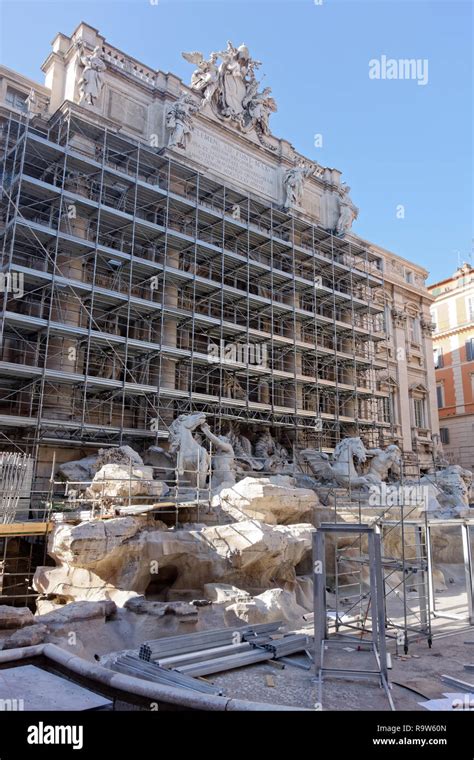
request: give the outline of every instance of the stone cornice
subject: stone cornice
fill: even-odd
[[[0,64],[0,77],[10,81],[14,84],[22,85],[29,89],[33,89],[40,94],[48,98],[50,95],[50,90],[43,85],[7,67]]]

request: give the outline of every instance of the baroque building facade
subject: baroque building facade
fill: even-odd
[[[0,69],[2,196],[2,252],[5,281],[1,318],[0,419],[4,448],[14,445],[35,454],[40,479],[48,476],[54,451],[57,462],[75,459],[102,446],[129,443],[141,451],[154,444],[165,447],[171,422],[179,414],[203,410],[216,432],[239,431],[252,441],[268,428],[296,460],[301,447],[330,451],[345,436],[358,434],[369,447],[398,442],[406,457],[429,469],[439,433],[435,391],[429,295],[424,269],[360,237],[351,229],[359,211],[339,170],[324,166],[298,153],[288,141],[272,135],[269,119],[277,107],[269,88],[262,89],[256,74],[261,65],[242,44],[205,56],[198,52],[182,54],[193,67],[189,86],[174,75],[149,68],[110,45],[95,29],[82,22],[70,37],[58,33],[43,67],[44,87],[4,67]]]
[[[441,440],[446,457],[453,464],[458,464],[469,470],[474,470],[474,269],[469,263],[464,263],[448,278],[429,286],[429,291],[435,299],[431,309],[435,330],[433,335],[436,376],[436,390],[440,424]]]

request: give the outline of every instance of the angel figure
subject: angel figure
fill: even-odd
[[[193,52],[183,52],[182,57],[187,61],[196,65],[197,69],[193,73],[191,79],[191,88],[196,91],[202,94],[206,103],[210,102],[217,88],[218,76],[218,68],[216,64],[218,57],[217,53],[211,53],[209,60],[205,60],[201,52],[195,51]]]

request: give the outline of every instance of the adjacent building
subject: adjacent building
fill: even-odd
[[[203,410],[215,432],[238,431],[254,443],[265,428],[297,458],[299,449],[310,446],[330,452],[345,435],[360,435],[368,447],[397,442],[408,459],[425,469],[431,467],[438,428],[427,271],[360,237],[351,229],[358,212],[339,170],[321,165],[297,152],[289,141],[273,135],[268,121],[276,107],[269,88],[260,89],[255,62],[244,44],[206,57],[197,52],[183,55],[194,67],[189,86],[172,74],[152,69],[112,46],[93,28],[82,22],[70,37],[58,33],[44,65],[44,87],[6,68],[0,68],[1,165],[3,191],[0,224],[4,283],[1,313],[0,422],[3,448],[17,447],[34,455],[40,484],[48,478],[54,453],[57,462],[80,458],[102,446],[129,443],[141,452],[154,443],[165,447],[170,423],[179,414]]]
[[[434,353],[436,372],[436,388],[441,440],[444,451],[449,461],[470,470],[474,470],[474,269],[469,263],[464,263],[448,278],[429,286],[429,290],[435,300],[431,308],[432,317],[435,325],[434,340]]]

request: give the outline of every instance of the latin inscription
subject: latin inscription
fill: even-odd
[[[238,149],[227,143],[225,144],[214,136],[198,128],[194,128],[190,142],[186,150],[186,156],[228,179],[234,180],[242,185],[250,187],[256,191],[278,200],[277,175],[276,170],[264,162]]]

